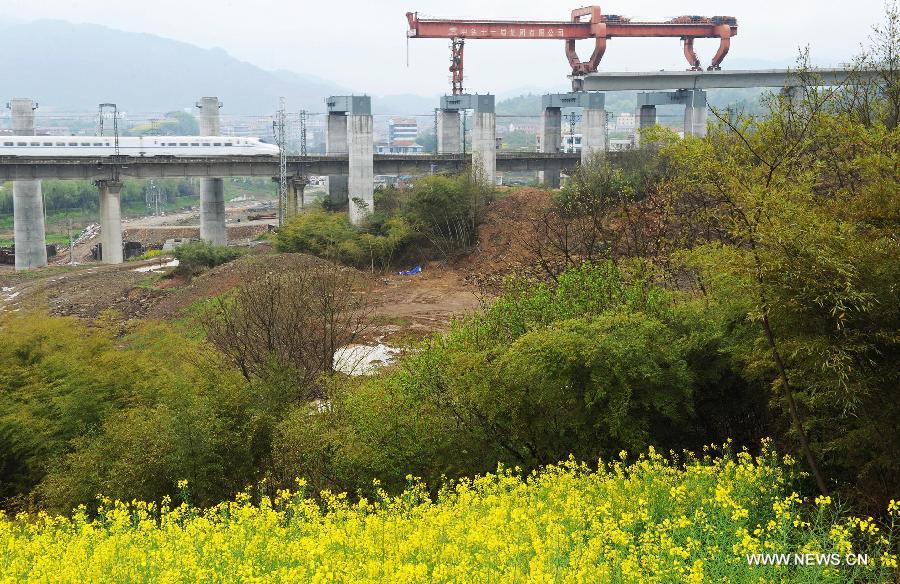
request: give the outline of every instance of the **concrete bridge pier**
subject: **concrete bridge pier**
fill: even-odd
[[[541,146],[541,152],[546,153],[557,153],[561,151],[562,133],[562,111],[560,107],[554,107],[551,105],[547,105],[547,96],[545,96],[542,123]],[[560,187],[560,173],[557,171],[539,171],[539,180],[546,186],[554,189]]]
[[[99,180],[94,183],[98,186],[100,200],[101,250],[101,258],[103,263],[116,264],[123,263],[123,242],[121,216],[121,195],[122,183],[118,181]]]
[[[342,125],[347,129],[344,138],[348,155],[349,168],[348,189],[348,204],[349,216],[352,223],[359,224],[369,215],[374,212],[374,124],[371,112],[371,98],[367,96],[333,96],[326,99],[326,106],[329,116],[328,135],[327,139],[336,138],[336,145],[341,143],[337,135],[332,135],[332,119],[336,133]],[[343,116],[343,122],[338,121]]]
[[[653,127],[657,124],[657,114],[656,105],[641,105],[639,104],[636,109],[636,116],[635,135],[634,139],[636,147],[640,145],[640,139],[641,131]]]
[[[707,93],[703,90],[696,89],[692,90],[686,90],[686,94],[683,98],[685,106],[684,121],[684,134],[701,138],[706,136],[707,132]]]
[[[295,213],[305,209],[305,188],[309,182],[307,178],[303,177],[296,177],[291,180],[289,187],[289,198],[293,204]]]
[[[438,111],[437,130],[437,152],[440,154],[457,154],[462,152],[461,125],[460,127],[461,118],[459,110],[444,110],[442,109]]]
[[[326,137],[326,155],[347,155],[349,151],[346,112],[334,111],[327,114]],[[341,204],[347,200],[348,194],[348,175],[327,175],[327,190],[331,204]]]
[[[200,202],[200,238],[215,245],[223,246],[227,244],[227,234],[223,178],[203,178],[199,180]],[[199,120],[199,135],[204,136],[220,136],[220,116],[219,111],[223,104],[215,97],[202,97],[196,106],[200,111]]]
[[[593,92],[594,93],[585,93],[583,108],[582,127],[581,159],[583,164],[587,162],[596,156],[605,154],[607,147],[607,135],[608,127],[605,106],[605,94]]]
[[[581,108],[583,112],[582,119],[581,160],[583,164],[599,153],[605,153],[607,148],[607,117],[605,107],[605,94],[600,92],[577,91],[563,94],[548,94],[543,96],[542,100],[544,111],[545,128],[542,148],[546,147],[548,139],[547,133],[553,131],[558,151],[561,138],[561,110],[565,108]],[[548,116],[552,110],[559,110],[559,121],[553,120],[552,131],[547,125]]]
[[[288,178],[287,201],[287,206],[285,210],[285,218],[288,219],[298,214],[305,206],[304,193],[309,180],[304,177],[298,177],[294,176]],[[279,178],[276,177],[272,180],[277,184]]]
[[[15,180],[13,186],[14,230],[15,252],[15,270],[23,270],[47,266],[45,230],[41,180]],[[34,135],[34,110],[37,106],[30,98],[15,98],[10,101],[13,134],[18,135]]]
[[[642,92],[637,94],[637,101],[636,114],[637,118],[636,131],[656,125],[656,105],[681,105],[685,106],[684,115],[683,130],[684,136],[704,137],[707,132],[707,95],[705,91],[700,89],[682,89],[677,91],[667,92]],[[640,132],[636,132],[635,140],[638,144]]]
[[[474,110],[474,125],[472,137],[472,158],[473,166],[472,171],[478,179],[492,186],[496,183],[496,154],[497,150],[496,131],[495,97],[489,94],[462,94],[442,97],[440,107],[442,113],[457,111],[457,120],[461,111],[470,109]],[[447,120],[453,120],[451,115]],[[461,141],[466,138],[462,135]]]
[[[374,124],[372,115],[363,115],[353,114],[348,116],[349,166],[349,177],[348,188],[349,204],[348,208],[351,222],[355,224],[361,223],[366,217],[374,212]]]
[[[475,119],[472,142],[473,156],[473,172],[479,175],[488,186],[496,184],[496,112],[475,111],[474,115]]]

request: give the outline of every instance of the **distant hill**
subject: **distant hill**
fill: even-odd
[[[364,92],[366,88],[345,88],[319,77],[285,70],[269,71],[232,57],[222,49],[205,49],[186,43],[149,34],[125,32],[98,25],[44,20],[26,23],[0,23],[0,82],[3,88],[0,103],[13,97],[30,97],[39,101],[43,115],[58,111],[94,112],[100,102],[116,102],[121,111],[160,113],[192,107],[200,96],[216,95],[222,100],[227,114],[266,114],[277,110],[279,97],[286,96],[290,110],[306,109],[315,112],[323,112],[325,96]],[[439,96],[402,95],[373,96],[373,114],[428,115],[439,105]],[[498,113],[527,116],[540,115],[540,88],[524,87],[518,91],[501,93],[498,97]],[[607,94],[607,109],[611,111],[633,111],[633,92]],[[754,100],[759,92],[751,90],[711,96],[712,102]],[[788,64],[731,59],[729,68],[770,67]],[[554,91],[566,91],[560,85]]]
[[[222,49],[204,49],[185,43],[148,34],[124,32],[97,25],[44,20],[21,24],[11,24],[0,29],[0,74],[5,100],[14,97],[31,97],[39,101],[43,110],[92,111],[101,102],[116,102],[123,111],[160,112],[191,107],[200,96],[216,95],[224,102],[228,114],[258,114],[277,110],[279,96],[286,96],[290,109],[323,110],[323,98],[329,95],[349,93],[347,89],[317,77],[284,71],[267,71],[231,56]]]

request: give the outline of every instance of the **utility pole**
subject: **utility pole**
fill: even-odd
[[[69,250],[70,252],[69,265],[74,265],[74,241],[73,234],[72,221],[71,216],[67,217],[68,228]]]

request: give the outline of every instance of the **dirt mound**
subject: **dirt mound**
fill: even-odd
[[[123,231],[123,240],[128,241],[140,241],[146,246],[161,246],[166,240],[174,238],[193,238],[198,239],[200,235],[200,226],[146,226],[126,228]],[[227,234],[229,241],[251,240],[268,231],[268,226],[264,224],[238,224],[227,226]]]
[[[325,260],[302,254],[262,254],[258,255],[247,255],[194,277],[185,286],[183,279],[177,287],[159,286],[156,288],[168,288],[168,293],[151,307],[143,317],[150,319],[163,320],[178,316],[185,309],[199,301],[219,295],[271,269],[282,269],[286,267],[300,269],[311,267],[325,262]]]
[[[534,233],[533,221],[550,207],[552,194],[548,191],[535,188],[523,188],[492,203],[487,207],[483,223],[479,227],[477,244],[469,255],[457,262],[456,267],[465,274],[465,280],[488,292],[496,292],[509,275],[536,275],[540,271],[535,265],[536,259],[526,243]]]

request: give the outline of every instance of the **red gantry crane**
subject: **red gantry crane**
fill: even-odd
[[[417,13],[406,13],[410,29],[406,35],[411,38],[446,38],[451,40],[451,66],[453,94],[462,94],[464,45],[466,39],[564,40],[566,55],[572,68],[572,75],[579,76],[595,72],[606,50],[607,39],[618,37],[677,37],[682,39],[684,54],[692,70],[703,70],[693,46],[694,38],[720,38],[720,45],[709,66],[708,70],[718,70],[729,49],[731,37],[737,34],[737,19],[729,16],[682,16],[663,22],[635,22],[619,15],[602,15],[599,5],[573,9],[570,21],[516,21],[437,19],[420,19]],[[595,38],[596,45],[588,61],[581,61],[576,52],[575,40]]]

